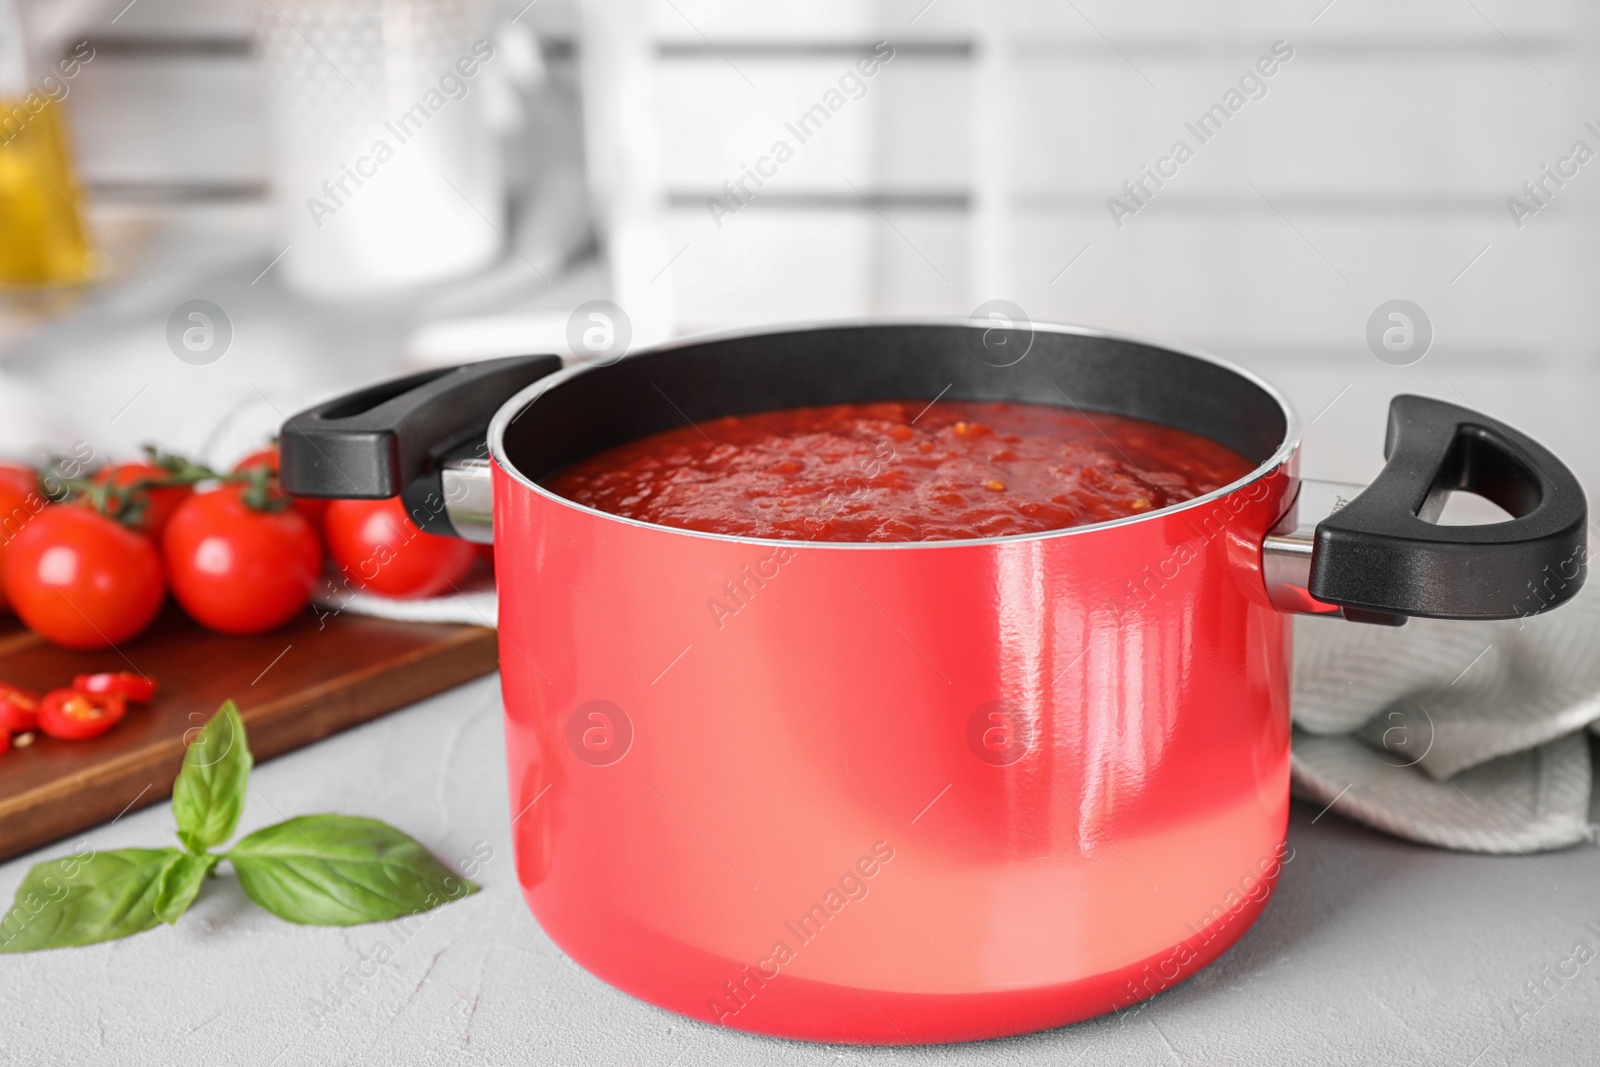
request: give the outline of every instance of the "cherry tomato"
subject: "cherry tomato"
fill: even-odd
[[[0,483],[14,488],[24,495],[37,492],[39,479],[38,472],[31,468],[12,464],[0,463]]]
[[[224,633],[243,634],[264,632],[283,624],[307,606],[321,574],[322,548],[308,521],[295,510],[256,511],[242,500],[246,487],[234,484],[193,496],[174,515],[163,538],[163,554],[175,598],[197,622]]]
[[[297,496],[291,496],[292,505],[312,524],[313,529],[320,537],[325,514],[329,503],[327,499]],[[275,476],[279,470],[279,452],[275,446],[261,449],[251,453],[236,463],[232,471],[236,473],[260,466],[266,466]]]
[[[177,509],[193,492],[187,485],[146,490],[148,499],[139,527],[158,543],[166,524]],[[100,472],[94,477],[97,482],[110,481],[118,487],[127,486],[139,481],[166,478],[170,473],[157,466],[141,462],[126,462]]]
[[[29,628],[57,645],[84,650],[103,648],[136,636],[148,626],[161,608],[165,591],[158,554],[148,538],[80,505],[45,506],[7,546],[4,563],[4,588],[14,611]]]
[[[430,597],[451,591],[470,569],[477,555],[477,546],[470,542],[421,532],[406,513],[399,497],[382,500],[331,500],[323,526],[329,553],[357,587],[390,597],[405,599]]]
[[[11,749],[11,744],[10,735],[6,733],[0,732],[0,756]]]
[[[0,468],[0,573],[3,573],[4,559],[10,542],[44,506],[43,499],[37,494],[37,488],[23,488],[19,482],[4,473],[12,468]],[[6,610],[10,606],[0,588],[0,610]]]
[[[25,732],[35,729],[40,698],[35,693],[0,681],[0,735]]]
[[[105,734],[122,719],[126,709],[124,698],[115,694],[85,694],[72,689],[58,689],[47,693],[41,702],[38,714],[38,728],[48,736],[63,740],[82,740]]]
[[[130,672],[104,672],[93,674],[79,674],[74,677],[72,688],[80,692],[92,694],[115,694],[134,704],[149,704],[158,690],[155,680]]]

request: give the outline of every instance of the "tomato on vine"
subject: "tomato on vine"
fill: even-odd
[[[234,473],[242,473],[258,467],[268,469],[275,479],[279,472],[279,451],[275,444],[250,453],[236,463],[233,468]],[[320,537],[325,514],[329,501],[324,499],[299,496],[289,496],[294,508],[302,514]]]
[[[148,462],[126,462],[104,469],[95,475],[95,482],[133,491],[134,499],[129,502],[128,507],[137,511],[136,526],[157,541],[174,512],[193,494],[191,486],[186,484],[163,486],[149,484],[171,480],[174,472],[170,467]]]
[[[0,463],[0,485],[13,488],[20,494],[25,495],[37,492],[39,487],[39,473],[31,468],[13,464]]]
[[[282,625],[307,606],[321,574],[322,545],[307,519],[263,478],[247,484],[233,483],[190,497],[173,516],[162,539],[162,551],[174,597],[197,622],[222,633],[245,634],[264,632]]]
[[[323,527],[329,554],[356,586],[392,598],[409,599],[435,596],[452,590],[471,568],[478,555],[478,545],[463,540],[424,533],[412,522],[399,497],[382,500],[343,499],[330,501]]]
[[[0,467],[0,574],[3,574],[4,561],[10,542],[45,504],[37,491],[37,477],[33,472],[9,467]],[[6,610],[9,606],[2,589],[0,589],[0,611]]]
[[[147,537],[81,504],[45,506],[6,546],[4,565],[4,592],[17,616],[33,631],[64,647],[89,650],[112,646],[141,633],[158,614],[166,593],[158,553]]]

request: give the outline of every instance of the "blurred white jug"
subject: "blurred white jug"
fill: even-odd
[[[499,149],[483,118],[483,105],[492,98],[496,50],[483,0],[263,0],[260,12],[269,117],[274,143],[272,180],[286,246],[279,269],[290,286],[308,296],[336,298],[373,295],[466,274],[497,258],[505,238],[505,196]]]

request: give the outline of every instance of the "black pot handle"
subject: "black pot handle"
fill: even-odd
[[[1488,620],[1523,617],[1550,609],[1573,597],[1586,577],[1586,498],[1576,478],[1560,460],[1525,434],[1480,413],[1435,399],[1404,395],[1391,402],[1385,446],[1386,467],[1364,491],[1317,525],[1308,590],[1317,600],[1343,607],[1346,614]],[[1451,490],[1471,491],[1489,499],[1514,516],[1506,522],[1470,526],[1446,526],[1435,523]]]
[[[538,355],[496,359],[403,377],[350,393],[299,413],[285,422],[280,433],[280,480],[286,492],[309,497],[381,499],[404,494],[408,503],[438,489],[445,459],[465,453],[481,457],[488,424],[497,410],[517,391],[562,367],[558,355]],[[422,529],[438,533],[456,533],[441,507],[412,511]]]

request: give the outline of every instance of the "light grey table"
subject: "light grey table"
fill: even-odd
[[[810,1045],[745,1036],[674,1016],[615,991],[567,959],[544,935],[524,906],[512,863],[498,682],[489,677],[256,769],[242,830],[306,812],[336,811],[384,818],[414,834],[447,860],[493,851],[478,877],[483,891],[414,923],[331,929],[287,925],[250,905],[229,873],[213,880],[181,923],[117,942],[0,960],[0,1064],[47,1064],[713,1064],[992,1063],[1369,1064],[1382,1062],[1476,1064],[1592,1062],[1600,1037],[1600,959],[1562,983],[1548,978],[1579,942],[1600,945],[1588,922],[1600,927],[1600,849],[1588,846],[1529,858],[1459,855],[1405,844],[1297,804],[1289,833],[1295,853],[1263,918],[1228,955],[1190,981],[1124,1014],[1032,1036],[974,1045],[892,1050]],[[81,837],[95,849],[164,844],[173,822],[165,805],[135,813]],[[73,849],[76,838],[0,867],[0,891],[8,900],[29,862]],[[1532,1017],[1519,1019],[1513,998],[1532,1006],[1522,986],[1543,980],[1548,994]],[[346,990],[332,1016],[319,1009],[341,983]],[[393,959],[368,965],[383,944]]]

